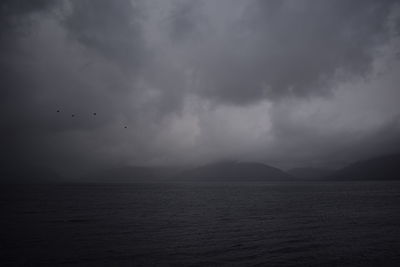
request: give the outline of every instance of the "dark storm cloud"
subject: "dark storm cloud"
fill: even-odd
[[[103,0],[96,1],[85,0],[81,1],[71,1],[71,12],[65,19],[65,25],[72,37],[81,42],[90,49],[98,53],[108,59],[122,65],[125,68],[136,68],[143,60],[145,49],[143,44],[141,28],[139,24],[142,16],[141,12],[132,5],[132,1],[126,0],[111,1]]]
[[[33,1],[11,1],[6,0],[0,2],[0,48],[1,58],[0,65],[2,73],[3,73],[1,81],[2,85],[2,89],[0,93],[3,99],[11,94],[16,94],[15,90],[11,90],[14,82],[19,82],[18,70],[13,70],[9,67],[15,58],[16,47],[16,37],[29,34],[31,29],[28,27],[31,25],[32,21],[31,15],[37,13],[41,13],[49,9],[52,5],[51,1],[45,0]]]
[[[49,8],[54,2],[50,0],[26,1],[14,0],[5,0],[0,3],[0,29],[1,35],[17,30],[16,28],[23,26],[23,24],[27,22],[26,18],[23,16],[28,16],[35,12],[41,12]]]
[[[23,95],[21,91],[21,87],[28,86],[21,78],[21,71],[13,66],[14,61],[18,58],[15,38],[22,34],[23,35],[29,34],[30,30],[28,26],[32,23],[30,15],[42,12],[50,7],[52,1],[42,0],[33,2],[31,1],[9,1],[5,0],[0,3],[0,64],[1,78],[0,82],[1,86],[0,97],[1,113],[0,117],[4,127],[3,130],[4,137],[1,142],[7,153],[12,151],[8,147],[14,145],[13,138],[17,133],[15,129],[20,117],[16,114],[12,114],[15,104],[23,102]]]
[[[0,30],[1,106],[2,136],[1,141],[3,166],[13,163],[17,166],[40,165],[66,173],[78,173],[92,168],[131,164],[197,164],[225,158],[269,162],[290,166],[297,162],[341,162],[375,154],[395,151],[394,146],[398,144],[399,84],[399,13],[394,1],[246,1],[236,0],[200,1],[163,0],[141,1],[74,0],[70,1],[2,1]]]
[[[388,32],[386,26],[388,16],[396,1],[254,1],[243,10],[241,19],[229,27],[231,33],[217,44],[219,49],[207,51],[200,60],[200,71],[207,82],[202,87],[202,92],[208,97],[214,97],[223,102],[231,102],[237,104],[251,103],[262,98],[281,98],[289,95],[304,96],[329,93],[334,85],[337,75],[345,75],[350,76],[364,74],[369,70],[376,47],[388,39]]]
[[[200,30],[198,27],[198,22],[200,19],[200,15],[198,11],[201,6],[201,1],[187,1],[182,3],[176,4],[173,9],[170,16],[167,20],[172,40],[179,41],[184,40],[188,38],[196,38],[197,35],[200,34]]]
[[[86,131],[94,131],[111,122],[125,110],[117,105],[124,105],[124,96],[118,93],[113,94],[110,92],[125,90],[131,86],[126,74],[120,70],[130,68],[129,76],[138,63],[137,55],[141,55],[143,50],[136,49],[141,40],[139,34],[132,34],[135,25],[127,20],[126,12],[131,12],[129,2],[119,1],[111,6],[99,1],[94,2],[70,1],[69,10],[62,4],[68,2],[42,1],[3,1],[2,6],[2,20],[7,23],[7,27],[1,27],[1,89],[2,150],[2,161],[5,166],[12,164],[24,166],[28,164],[54,167],[70,161],[70,167],[85,156],[80,149],[86,149],[82,141],[68,135],[82,135]],[[100,16],[107,14],[106,9],[120,21],[109,19],[105,22]],[[107,41],[106,35],[114,33],[112,41]],[[80,47],[79,43],[88,48],[89,52]],[[94,118],[93,112],[99,113]],[[70,24],[71,19],[77,22]],[[64,30],[63,25],[69,26]],[[93,33],[87,35],[85,31]],[[82,14],[86,12],[87,18]]]

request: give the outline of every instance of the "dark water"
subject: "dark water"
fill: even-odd
[[[211,266],[400,266],[400,183],[390,182],[306,182],[302,183],[238,184],[164,184],[15,186],[1,187],[0,201],[2,218],[0,225],[1,240],[0,247],[1,266]]]

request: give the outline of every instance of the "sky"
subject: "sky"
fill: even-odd
[[[351,162],[371,157],[400,152],[400,3],[388,0],[281,0],[217,0],[73,0],[55,1],[49,0],[27,1],[3,0],[0,4],[0,71],[1,166],[17,166],[38,165],[66,174],[77,174],[100,168],[124,166],[158,166],[199,165],[222,160],[255,161],[283,168],[306,166],[311,167],[337,168]]]

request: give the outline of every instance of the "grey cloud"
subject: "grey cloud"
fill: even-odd
[[[199,9],[202,8],[201,1],[186,1],[184,2],[175,4],[171,13],[166,19],[168,25],[167,29],[171,32],[170,33],[172,40],[176,41],[180,41],[184,40],[188,38],[196,38],[201,33],[201,29],[199,29],[199,21],[201,21]]]
[[[132,86],[127,76],[121,70],[118,55],[112,59],[117,61],[109,64],[98,54],[90,56],[66,35],[71,31],[65,31],[57,20],[60,16],[54,16],[44,11],[64,11],[52,1],[53,6],[44,1],[37,1],[36,5],[21,1],[14,1],[10,4],[4,2],[1,10],[7,14],[3,18],[11,23],[2,31],[1,56],[1,95],[0,104],[2,127],[1,145],[3,152],[1,156],[3,167],[12,164],[18,165],[37,164],[51,166],[69,162],[69,166],[73,166],[82,159],[83,154],[81,148],[95,146],[99,144],[84,145],[85,138],[73,138],[74,132],[76,136],[85,135],[84,133],[98,130],[115,121],[117,117],[124,113],[124,94],[114,92],[122,88],[126,90]],[[86,164],[98,160],[94,155],[93,160],[86,160]],[[95,62],[90,66],[86,66],[89,61]],[[48,144],[48,140],[53,140],[54,144]],[[61,160],[67,155],[71,155],[65,160]],[[124,125],[118,125],[121,129]]]
[[[72,37],[75,38],[89,48],[108,59],[122,65],[123,68],[137,68],[143,61],[145,51],[140,24],[140,21],[143,16],[138,8],[135,8],[132,1],[126,0],[109,1],[105,0],[94,1],[86,0],[81,1],[70,1],[70,14],[67,15],[64,22]]]
[[[25,18],[35,12],[41,12],[51,7],[55,2],[50,0],[26,1],[5,0],[0,3],[0,38],[6,33],[11,33],[14,31],[19,31],[25,25],[30,22]],[[2,40],[2,42],[6,40]]]
[[[387,40],[389,33],[386,27],[388,17],[396,1],[278,1],[252,1],[243,11],[241,20],[229,26],[231,33],[218,43],[199,53],[199,64],[198,68],[206,81],[199,92],[210,98],[215,98],[222,102],[241,104],[251,103],[262,98],[279,98],[287,96],[303,96],[327,94],[335,84],[336,75],[341,74],[350,77],[357,75],[365,75],[370,68],[375,49]],[[219,38],[211,34],[203,38]]]
[[[15,62],[19,59],[19,52],[16,39],[21,35],[26,35],[31,33],[30,25],[32,24],[32,15],[49,9],[52,5],[51,1],[46,0],[32,1],[9,1],[5,0],[0,2],[0,88],[0,118],[2,122],[2,137],[0,141],[0,145],[2,148],[2,154],[0,159],[7,164],[13,161],[19,162],[20,156],[17,151],[20,151],[22,135],[18,129],[23,117],[19,114],[20,107],[27,103],[27,99],[24,95],[24,91],[20,88],[30,86],[22,77],[22,71],[15,66]]]
[[[157,0],[151,1],[86,1],[3,1],[1,33],[1,67],[0,116],[3,127],[0,144],[3,149],[2,164],[41,164],[64,172],[81,171],[100,166],[135,164],[196,164],[225,158],[262,161],[284,166],[317,161],[331,165],[369,155],[396,151],[395,147],[398,143],[398,95],[397,91],[399,62],[396,53],[398,16],[394,15],[395,1],[247,1],[236,0],[204,1]]]

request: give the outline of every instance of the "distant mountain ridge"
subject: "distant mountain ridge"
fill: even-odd
[[[63,182],[114,183],[149,182],[199,181],[234,182],[259,181],[300,181],[315,180],[322,181],[387,180],[400,180],[400,154],[393,154],[356,162],[336,171],[314,168],[300,168],[292,169],[286,172],[279,169],[262,163],[228,161],[208,164],[199,167],[191,168],[164,166],[127,166],[108,169],[91,173],[79,179],[74,179],[61,176],[54,171],[46,167],[25,165],[21,166],[4,166],[0,171],[0,181],[6,183],[46,183]]]
[[[357,162],[349,165],[340,170],[337,171],[329,176],[330,179],[339,180],[400,180],[400,154],[393,154]]]
[[[280,181],[293,180],[293,177],[286,173],[276,168],[261,163],[243,162],[220,162],[206,165],[185,171],[180,174],[181,181],[233,181],[237,182],[242,181],[242,182],[251,181]]]
[[[114,168],[105,170],[92,173],[80,179],[83,182],[115,183],[143,182],[150,181],[164,181],[170,179],[180,172],[182,168],[176,167],[157,167],[135,166],[124,166],[126,167]]]
[[[314,168],[304,167],[302,168],[296,168],[288,170],[287,172],[294,177],[300,180],[320,180],[325,179],[334,173],[336,171],[332,170],[319,168]]]

